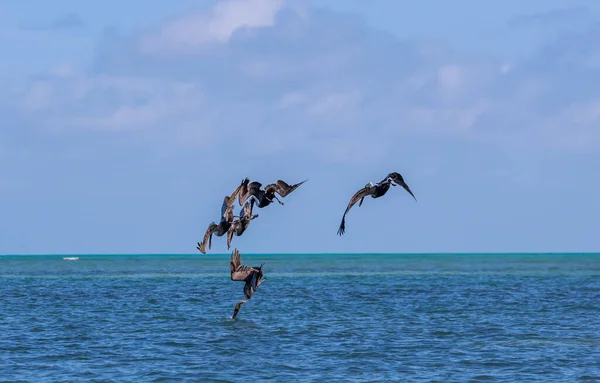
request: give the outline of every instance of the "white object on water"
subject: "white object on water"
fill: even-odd
[[[79,260],[79,257],[63,257],[63,260],[68,260],[72,261]]]

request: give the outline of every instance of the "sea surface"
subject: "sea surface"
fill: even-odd
[[[600,382],[600,254],[326,254],[262,255],[242,253],[242,262],[253,267],[264,264],[266,280],[248,303],[242,307],[235,321],[230,318],[236,303],[243,298],[243,283],[229,280],[229,254],[157,255],[0,256],[0,382],[233,382],[252,381],[303,382]]]

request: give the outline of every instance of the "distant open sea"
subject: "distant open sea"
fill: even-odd
[[[600,254],[309,254],[275,255],[244,254],[241,248],[243,264],[256,266],[263,262],[266,280],[233,321],[230,317],[236,302],[243,298],[243,283],[229,280],[229,254],[157,255],[96,255],[0,256],[0,382],[235,382],[250,381],[305,382],[479,382],[600,382]]]

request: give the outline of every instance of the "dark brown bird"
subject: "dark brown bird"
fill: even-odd
[[[255,181],[250,183],[248,178],[245,178],[240,185],[241,188],[238,200],[241,207],[247,200],[254,200],[256,204],[256,207],[261,208],[265,207],[271,204],[275,198],[281,205],[284,205],[275,194],[275,193],[279,194],[282,198],[284,198],[305,182],[308,180],[305,180],[296,184],[290,185],[280,179],[275,183],[267,185],[264,189],[261,189],[262,185],[260,182]]]
[[[235,306],[233,314],[231,318],[235,319],[242,305],[251,299],[251,298],[261,284],[266,278],[263,278],[262,268],[264,263],[257,267],[250,267],[242,265],[239,250],[235,249],[232,254],[230,261],[231,281],[241,281],[245,282],[244,289],[245,300],[239,301]]]
[[[206,250],[207,240],[209,249],[212,247],[212,235],[214,234],[220,237],[227,233],[233,221],[238,216],[234,216],[233,209],[236,198],[242,187],[238,186],[231,196],[225,196],[223,202],[221,210],[221,217],[218,226],[214,221],[210,223],[206,231],[202,242],[197,242],[197,249],[204,254],[206,254]]]
[[[400,174],[396,172],[391,172],[384,179],[375,185],[371,182],[365,185],[365,187],[357,191],[352,197],[345,211],[340,225],[338,231],[338,235],[343,235],[345,231],[345,217],[354,204],[359,201],[359,207],[362,205],[364,198],[370,195],[373,198],[379,198],[386,194],[390,187],[390,185],[395,186],[401,185],[416,201],[416,198]]]
[[[256,214],[252,215],[252,211],[254,200],[246,203],[242,209],[239,214],[240,218],[233,221],[231,225],[227,234],[227,245],[228,251],[230,248],[230,244],[234,235],[237,236],[241,236],[249,226],[251,220],[255,219],[260,215]]]

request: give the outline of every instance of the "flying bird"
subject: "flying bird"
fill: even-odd
[[[345,217],[353,206],[359,201],[359,207],[361,206],[365,197],[370,196],[373,198],[377,198],[381,197],[387,193],[391,186],[401,186],[416,200],[416,198],[400,174],[396,172],[391,172],[383,180],[376,184],[370,182],[361,189],[356,192],[352,197],[345,211],[340,225],[338,231],[338,235],[343,235],[345,231]]]
[[[228,251],[230,248],[230,244],[234,235],[237,236],[241,236],[249,226],[251,220],[252,220],[259,216],[258,214],[252,214],[252,211],[254,202],[253,200],[246,203],[240,212],[240,218],[233,221],[231,225],[227,234],[227,245]]]
[[[244,289],[243,289],[246,299],[238,302],[235,307],[231,318],[235,319],[242,305],[251,299],[251,298],[261,284],[266,278],[263,278],[262,268],[264,263],[257,267],[251,267],[242,265],[239,250],[235,248],[230,259],[230,263],[231,281],[241,281],[245,282]]]
[[[284,205],[275,194],[275,193],[279,194],[283,199],[305,182],[308,180],[305,180],[296,184],[290,185],[280,179],[275,183],[267,185],[264,189],[261,189],[262,185],[260,182],[255,181],[250,183],[248,178],[245,178],[242,182],[240,186],[241,187],[238,199],[240,207],[248,200],[254,200],[256,204],[256,207],[261,208],[265,207],[271,204],[275,198],[281,205]]]
[[[241,185],[234,190],[231,196],[225,196],[223,202],[221,210],[221,217],[218,225],[214,221],[210,223],[204,235],[203,241],[197,243],[197,249],[204,254],[206,254],[206,250],[207,240],[209,249],[212,247],[212,235],[214,234],[220,237],[227,233],[234,219],[235,218],[239,218],[232,213],[236,198],[241,189]]]

